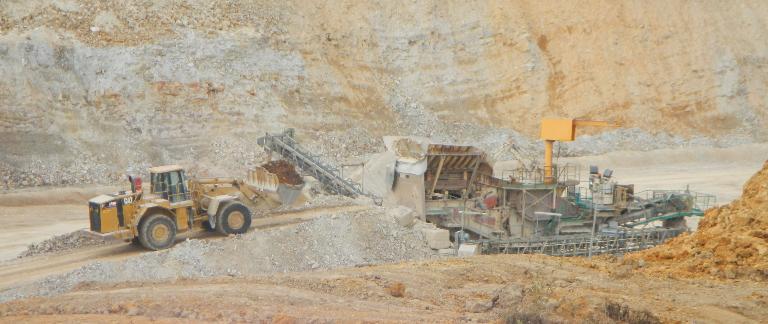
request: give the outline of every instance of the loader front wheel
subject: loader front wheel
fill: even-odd
[[[241,234],[246,232],[250,227],[252,218],[250,210],[244,205],[238,202],[231,202],[226,205],[219,216],[217,218],[217,224],[216,229],[223,234]]]
[[[146,248],[152,250],[162,250],[170,247],[174,242],[177,230],[176,225],[170,217],[162,214],[155,214],[142,221],[139,227],[139,242]]]

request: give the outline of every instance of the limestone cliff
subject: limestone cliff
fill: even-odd
[[[768,78],[768,3],[763,1],[337,1],[169,1],[13,0],[0,3],[0,157],[0,188],[24,185],[110,181],[128,170],[139,170],[150,164],[177,162],[212,173],[232,173],[258,162],[255,136],[293,126],[307,143],[333,159],[379,150],[381,135],[408,134],[431,136],[442,140],[475,143],[504,158],[512,145],[534,150],[538,122],[544,115],[619,120],[626,128],[584,138],[563,148],[571,154],[606,151],[614,147],[642,149],[680,145],[725,145],[768,140],[766,98]]]

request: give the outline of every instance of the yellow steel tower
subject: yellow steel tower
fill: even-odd
[[[619,127],[618,124],[602,121],[581,120],[573,119],[543,119],[541,125],[541,131],[540,136],[544,141],[545,145],[544,168],[544,179],[546,183],[551,183],[555,182],[553,167],[553,147],[554,141],[574,141],[577,127],[591,126],[602,127]]]

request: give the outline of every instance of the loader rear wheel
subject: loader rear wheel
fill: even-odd
[[[174,242],[177,230],[176,225],[170,217],[162,214],[155,214],[142,221],[139,227],[139,242],[146,248],[152,250],[161,250],[170,247]]]
[[[250,228],[252,216],[250,210],[244,205],[238,202],[231,202],[226,205],[219,216],[217,218],[217,224],[216,229],[223,234],[241,234],[246,232]]]

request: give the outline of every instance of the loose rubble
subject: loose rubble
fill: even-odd
[[[662,245],[627,256],[624,262],[633,265],[646,271],[686,277],[693,275],[707,275],[726,279],[743,278],[764,281],[768,280],[768,160],[760,171],[755,174],[744,186],[742,197],[727,205],[707,211],[696,232],[678,237]]]
[[[42,254],[46,254],[56,252],[60,252],[87,247],[114,244],[118,241],[94,236],[83,230],[79,230],[74,232],[55,236],[42,242],[30,244],[27,249],[18,256],[18,258],[28,257]]]
[[[422,259],[439,258],[438,254],[429,247],[422,232],[423,228],[432,226],[421,222],[411,227],[404,227],[398,224],[398,220],[381,207],[372,206],[365,210],[325,215],[310,221],[295,225],[258,230],[221,240],[201,240],[189,239],[168,250],[143,254],[123,261],[111,262],[94,262],[67,274],[50,277],[35,283],[0,292],[0,302],[30,296],[47,296],[64,292],[79,284],[89,282],[113,283],[118,282],[150,282],[188,278],[224,276],[244,276],[280,272],[306,271]]]

